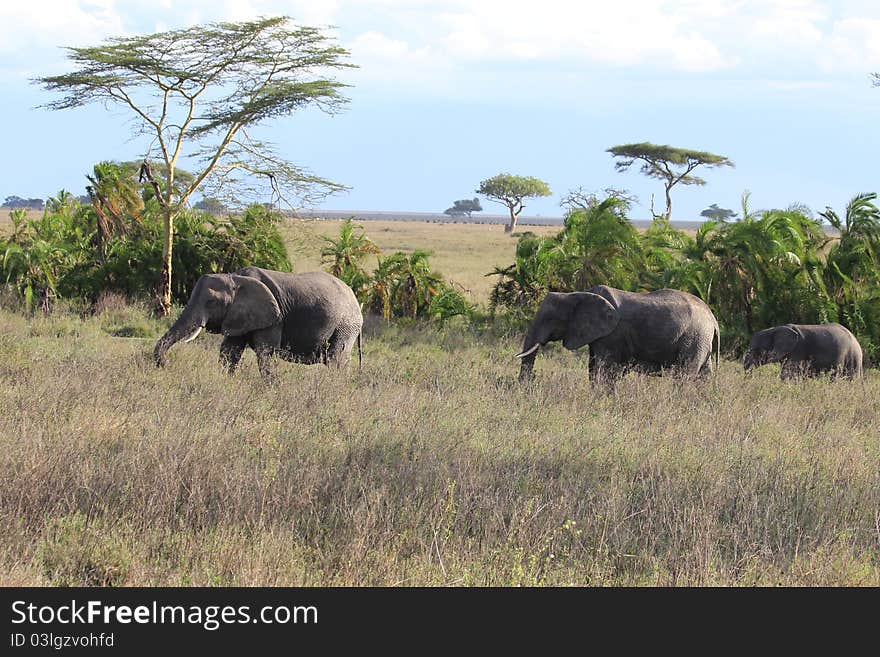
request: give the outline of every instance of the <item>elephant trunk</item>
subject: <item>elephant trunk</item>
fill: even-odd
[[[154,358],[157,366],[162,367],[167,363],[166,356],[167,352],[173,345],[182,340],[187,342],[195,339],[205,324],[204,319],[195,316],[185,310],[180,317],[156,343],[154,349]]]
[[[746,353],[743,360],[743,366],[745,371],[750,371],[758,365],[758,359],[756,354],[754,350],[750,349]]]
[[[533,371],[535,359],[541,345],[547,342],[546,337],[540,334],[531,327],[524,338],[522,351],[515,356],[521,359],[521,367],[519,376],[519,380],[523,382],[532,380],[534,376]]]

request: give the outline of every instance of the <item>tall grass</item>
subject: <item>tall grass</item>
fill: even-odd
[[[724,362],[717,377],[701,385],[629,374],[611,395],[590,387],[582,356],[551,348],[538,359],[534,384],[516,384],[518,336],[479,335],[453,323],[443,328],[368,324],[362,372],[277,363],[278,384],[264,386],[249,351],[238,374],[228,378],[217,365],[217,338],[211,335],[172,350],[167,369],[155,369],[150,358],[151,338],[164,330],[141,310],[110,303],[101,314],[84,318],[63,311],[29,322],[13,311],[0,311],[0,584],[159,585],[215,584],[266,585],[623,585],[880,584],[880,379],[874,371],[864,383],[817,381],[780,382],[771,366],[747,378],[737,363]],[[138,326],[139,341],[111,335],[129,325]]]

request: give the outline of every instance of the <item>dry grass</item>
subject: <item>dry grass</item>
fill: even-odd
[[[463,288],[477,302],[486,304],[492,286],[498,281],[497,277],[485,275],[495,268],[510,265],[513,261],[518,236],[527,230],[539,235],[554,235],[560,231],[560,226],[522,226],[512,235],[504,233],[503,225],[382,221],[359,221],[367,236],[382,250],[384,257],[398,250],[409,253],[418,248],[428,249],[432,254],[430,260],[433,268],[449,280]],[[341,220],[290,220],[284,228],[295,271],[310,271],[321,267],[320,251],[324,244],[322,237],[338,237]],[[363,264],[370,272],[375,268],[376,260],[373,255]]]
[[[460,327],[370,327],[362,373],[279,363],[277,387],[260,383],[252,353],[237,376],[228,378],[218,369],[215,337],[174,348],[168,369],[156,370],[148,358],[151,341],[111,338],[104,331],[120,319],[103,316],[83,320],[62,314],[30,321],[3,310],[0,326],[0,584],[488,585],[643,585],[724,584],[877,585],[880,581],[880,438],[880,378],[873,372],[867,383],[781,383],[770,368],[747,380],[737,364],[725,362],[716,381],[700,386],[631,375],[613,396],[591,389],[582,359],[559,348],[538,359],[536,384],[523,388],[515,383],[517,337],[477,336]]]

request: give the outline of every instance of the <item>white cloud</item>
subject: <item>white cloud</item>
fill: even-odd
[[[864,0],[588,0],[391,0],[104,0],[35,0],[0,3],[0,49],[6,70],[45,69],[47,62],[63,63],[63,52],[56,46],[93,44],[111,35],[150,32],[214,20],[239,20],[286,13],[302,24],[339,26],[338,36],[352,50],[354,63],[378,68],[358,73],[360,79],[418,80],[441,74],[482,77],[520,67],[575,71],[605,69],[642,75],[684,75],[731,71],[744,76],[787,79],[875,70],[880,64],[880,3]]]
[[[122,21],[115,9],[113,0],[95,0],[77,3],[66,0],[41,0],[34,2],[6,2],[0,5],[0,53],[6,55],[27,52],[33,53],[35,49],[63,45],[82,45],[84,39],[102,38],[107,35],[124,31]]]
[[[360,67],[346,76],[352,78],[356,87],[365,84],[388,84],[397,89],[431,91],[441,94],[446,88],[445,83],[449,81],[450,69],[446,60],[428,47],[414,49],[406,41],[391,38],[378,32],[367,32],[360,35],[345,46],[351,51],[351,60]]]
[[[822,54],[821,62],[825,71],[853,70],[866,73],[880,69],[880,18],[848,18],[835,22],[825,50]]]

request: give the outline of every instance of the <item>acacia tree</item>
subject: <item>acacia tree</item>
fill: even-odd
[[[482,181],[476,192],[485,195],[491,200],[503,204],[509,209],[510,221],[505,227],[505,232],[512,233],[516,226],[518,217],[525,205],[522,201],[526,198],[548,196],[552,194],[547,183],[538,178],[520,176],[504,173]]]
[[[74,72],[35,79],[47,90],[64,94],[61,98],[43,106],[53,110],[76,108],[93,102],[120,106],[131,113],[141,133],[151,139],[140,169],[140,178],[153,188],[164,222],[162,270],[158,288],[160,310],[167,315],[171,301],[171,267],[175,220],[197,188],[214,197],[222,192],[245,196],[271,193],[273,200],[286,200],[289,193],[309,203],[345,187],[318,177],[293,164],[249,135],[248,130],[259,123],[288,115],[301,108],[313,105],[332,115],[349,100],[340,91],[347,85],[321,75],[328,69],[351,67],[344,59],[350,54],[317,28],[291,25],[288,17],[273,17],[238,23],[212,23],[152,34],[108,39],[102,46],[67,48],[67,57],[78,66]],[[181,157],[200,163],[191,182],[181,189],[175,183],[175,172]],[[157,150],[156,167],[151,166],[151,158]]]
[[[707,218],[708,220],[724,222],[736,218],[737,213],[730,209],[720,207],[715,203],[714,203],[700,212],[700,216]]]
[[[478,198],[474,198],[472,199],[467,199],[455,200],[453,206],[445,210],[444,213],[451,216],[467,215],[468,219],[471,219],[473,212],[481,212],[483,209]]]
[[[631,165],[638,161],[642,162],[641,173],[649,177],[658,179],[664,182],[666,206],[663,215],[656,215],[652,206],[651,210],[654,217],[669,220],[672,207],[671,190],[676,184],[689,185],[706,185],[705,180],[691,173],[699,166],[714,167],[727,166],[734,167],[733,163],[726,157],[707,152],[677,148],[666,145],[657,145],[647,142],[614,146],[605,151],[620,159],[615,164],[616,170],[620,172],[628,170]]]

